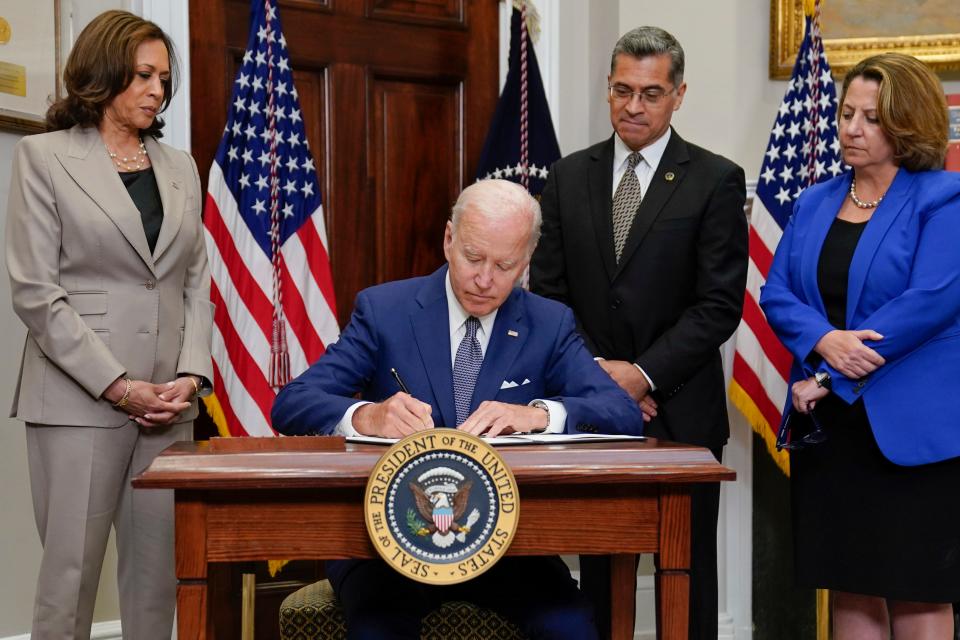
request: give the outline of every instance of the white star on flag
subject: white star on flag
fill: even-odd
[[[211,299],[215,308],[213,339],[214,394],[205,401],[221,435],[273,435],[269,412],[277,389],[318,359],[339,334],[318,177],[309,147],[275,0],[260,0],[252,5],[252,17],[247,44],[235,80],[223,136],[209,175],[208,199],[203,221],[211,274]]]
[[[787,473],[789,460],[774,447],[776,431],[780,423],[783,400],[787,395],[789,369],[792,357],[773,335],[758,304],[760,289],[764,283],[774,252],[791,215],[796,200],[808,186],[826,177],[838,175],[844,171],[836,129],[837,104],[835,88],[815,20],[807,17],[807,33],[801,45],[790,81],[772,126],[750,215],[750,240],[748,274],[743,316],[737,333],[730,396],[735,405],[749,418],[755,431],[762,436],[778,465]]]

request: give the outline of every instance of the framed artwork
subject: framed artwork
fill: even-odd
[[[835,75],[841,76],[855,64],[864,58],[877,53],[895,51],[915,56],[935,70],[960,69],[960,13],[955,0],[821,0],[821,29],[826,54]],[[771,0],[770,78],[789,79],[804,33],[804,0]]]
[[[951,171],[960,172],[960,94],[947,94],[949,120],[948,141],[948,148],[945,161],[945,168]]]
[[[61,42],[61,0],[35,0],[30,2],[19,0],[0,0],[0,128],[28,133],[43,131],[45,115],[50,103],[60,96]]]

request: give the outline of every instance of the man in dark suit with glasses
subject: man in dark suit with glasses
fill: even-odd
[[[563,301],[574,309],[579,330],[604,369],[639,403],[648,422],[647,435],[708,447],[719,461],[729,433],[724,381],[719,348],[737,327],[741,314],[747,271],[747,228],[744,213],[745,183],[743,170],[732,162],[683,140],[670,126],[672,115],[681,106],[685,92],[683,47],[668,32],[655,27],[640,27],[624,35],[614,48],[608,82],[608,99],[614,134],[605,141],[561,159],[552,168],[542,197],[543,235],[531,264],[531,289],[537,293]],[[719,505],[719,484],[695,488],[692,504],[691,638],[716,639],[718,621],[716,535]],[[594,599],[596,612],[609,611],[609,565],[597,557],[581,557],[582,588]],[[609,619],[601,621],[601,634],[608,633]]]

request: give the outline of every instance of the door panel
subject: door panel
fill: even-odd
[[[459,163],[449,160],[459,159],[460,105],[459,84],[438,84],[409,80],[375,79],[373,83],[373,104],[374,160],[377,241],[377,280],[385,281],[429,273],[444,261],[441,243],[446,219],[438,215],[419,215],[418,203],[454,201],[460,190],[461,174]],[[409,149],[426,145],[414,163],[409,162]]]

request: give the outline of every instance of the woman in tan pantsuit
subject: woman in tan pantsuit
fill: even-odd
[[[15,149],[6,231],[6,255],[14,309],[28,329],[12,414],[26,422],[31,488],[43,552],[35,604],[32,637],[48,639],[88,638],[101,566],[111,524],[116,531],[121,617],[125,640],[170,638],[175,603],[172,494],[164,491],[133,491],[129,482],[167,445],[190,436],[198,396],[212,376],[210,349],[212,309],[200,214],[201,196],[197,170],[190,156],[156,141],[163,123],[156,117],[170,101],[176,70],[169,38],[155,25],[126,12],[112,11],[98,16],[79,36],[65,68],[66,97],[50,107],[47,117],[49,133],[24,138]]]

